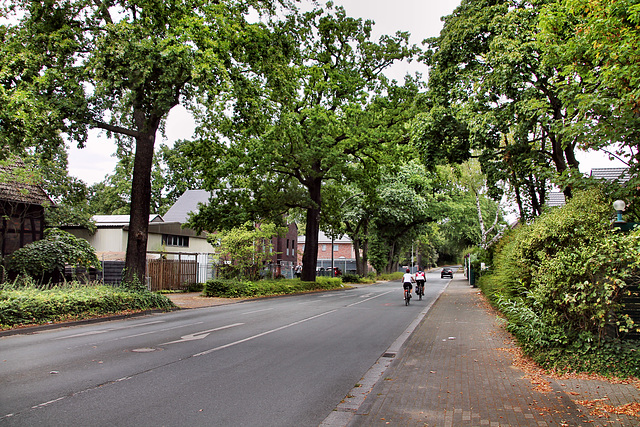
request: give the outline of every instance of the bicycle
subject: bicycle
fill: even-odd
[[[419,300],[422,300],[422,296],[424,296],[424,282],[422,281],[417,281],[416,284],[416,293],[419,297]]]
[[[410,303],[411,295],[411,289],[407,287],[407,288],[404,289],[404,298],[405,304],[407,307]]]

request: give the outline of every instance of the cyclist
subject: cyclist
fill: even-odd
[[[418,266],[418,270],[415,276],[416,286],[416,293],[419,297],[420,301],[421,300],[423,295],[424,295],[424,286],[426,281],[426,277],[425,272],[420,269]]]
[[[407,268],[405,273],[403,276],[403,289],[405,290],[409,290],[408,298],[411,299],[412,282],[416,282],[412,274],[411,276],[410,270],[411,269]]]

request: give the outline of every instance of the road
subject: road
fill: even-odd
[[[146,316],[141,318],[56,329],[29,335],[17,335],[0,338],[0,426],[129,426],[200,426],[223,425],[246,426],[318,426],[389,347],[436,297],[448,282],[436,273],[429,273],[424,301],[413,298],[410,306],[404,307],[400,282],[382,283],[345,290],[250,301],[244,303]]]

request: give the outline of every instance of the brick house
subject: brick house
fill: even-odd
[[[0,245],[2,258],[10,254],[28,244],[44,238],[45,220],[44,207],[53,205],[51,199],[39,185],[29,182],[28,177],[18,177],[17,170],[26,166],[20,159],[6,165],[0,162]]]
[[[333,263],[334,267],[338,267],[343,273],[351,273],[355,274],[356,270],[355,261],[355,253],[352,240],[347,235],[332,239],[320,230],[318,238],[318,249],[317,266],[319,274],[325,271],[330,271],[333,253]],[[302,263],[302,256],[305,246],[305,236],[298,236],[298,263]]]

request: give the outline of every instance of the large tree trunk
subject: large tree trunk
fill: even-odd
[[[356,271],[357,275],[364,277],[368,274],[368,229],[368,219],[363,219],[363,221],[361,224],[362,229],[360,232],[360,234],[365,237],[358,238],[354,240],[354,247],[356,263]],[[362,251],[362,254],[359,253]]]
[[[302,261],[303,264],[301,278],[304,281],[315,281],[316,277],[316,273],[318,249],[318,239],[321,208],[321,189],[322,179],[314,179],[309,186],[309,193],[311,200],[315,203],[315,207],[307,209],[306,219],[305,240],[305,246]]]
[[[136,150],[135,154],[130,207],[130,220],[125,265],[125,280],[131,282],[137,280],[141,283],[145,283],[146,267],[146,260],[151,193],[151,174],[153,161],[155,138],[156,132],[159,125],[159,119],[145,120],[143,113],[135,112],[135,116],[138,129],[143,130],[136,138]]]

